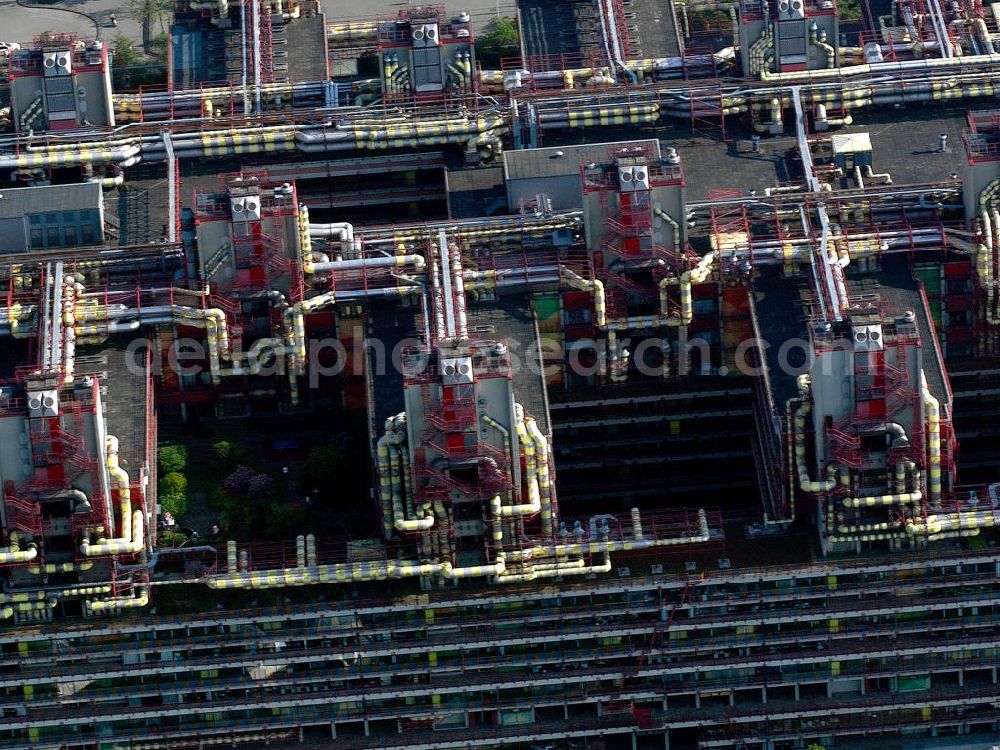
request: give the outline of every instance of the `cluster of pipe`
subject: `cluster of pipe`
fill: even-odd
[[[113,592],[114,588],[111,583],[68,586],[21,592],[0,593],[0,620],[7,619],[18,613],[21,619],[45,619],[45,611],[54,608],[62,599],[73,598],[103,596]],[[149,604],[149,581],[134,581],[131,596],[95,598],[85,598],[85,607],[88,612],[96,614],[108,614],[130,608],[143,608]]]
[[[352,22],[328,24],[326,29],[328,42],[331,47],[346,47],[368,45],[374,44],[378,40],[379,26],[378,21],[365,21],[361,22]]]
[[[970,55],[932,59],[910,60],[835,67],[822,69],[773,73],[766,71],[760,72],[763,81],[786,83],[802,83],[837,78],[845,78],[864,75],[879,76],[898,74],[902,76],[915,72],[925,72],[929,73],[947,70],[958,73],[973,68],[991,67],[1000,63],[1000,53],[987,53],[989,54]]]
[[[239,555],[233,542],[226,548],[230,562],[227,572],[206,578],[212,588],[263,588],[333,582],[372,581],[421,576],[448,581],[482,576],[500,584],[564,575],[609,572],[611,552],[655,546],[705,542],[709,537],[706,517],[701,512],[697,533],[663,540],[643,537],[638,512],[634,511],[633,538],[611,539],[607,518],[595,525],[588,542],[579,522],[571,533],[562,524],[556,533],[558,518],[548,442],[535,421],[516,403],[514,407],[514,434],[495,419],[483,418],[483,424],[501,433],[505,452],[523,465],[523,491],[519,502],[512,489],[489,499],[487,564],[457,567],[451,511],[444,492],[418,490],[411,466],[405,412],[389,418],[376,445],[376,466],[385,537],[415,533],[419,559],[321,565],[309,554],[293,568],[251,572],[248,561]],[[516,225],[490,226],[490,221],[437,227],[437,243],[424,226],[420,236],[426,240],[427,255],[368,256],[312,263],[313,274],[409,265],[428,277],[425,285],[431,298],[428,342],[468,338],[465,304],[466,289],[481,284],[503,285],[503,270],[481,271],[464,268],[460,246],[451,239],[484,232],[511,232]],[[332,291],[287,308],[285,329],[290,332],[286,345],[299,362],[304,356],[304,317],[314,306],[334,302]],[[330,238],[344,251],[353,252],[357,238],[348,224],[315,225],[306,223],[299,228],[311,238]],[[525,551],[510,550],[512,542],[524,538],[523,520],[537,515],[540,521],[540,537]],[[690,287],[710,265],[711,259],[676,281],[688,292],[682,295],[682,310],[691,310]],[[559,266],[554,266],[548,276],[539,273],[535,278],[559,281]],[[588,565],[586,555],[602,555],[600,563]],[[546,217],[545,223],[565,223],[565,219]],[[526,274],[529,269],[515,269],[515,276]],[[527,283],[531,280],[511,278],[512,283]]]
[[[831,45],[827,43],[827,34],[826,29],[821,29],[815,21],[810,25],[809,32],[809,43],[825,55],[825,68],[834,68],[836,64],[836,49]]]
[[[221,308],[199,308],[176,304],[156,305],[134,308],[119,304],[105,304],[101,293],[85,293],[80,274],[61,274],[62,263],[57,263],[57,272],[49,277],[48,289],[58,286],[60,291],[46,307],[58,311],[44,327],[38,317],[38,305],[24,304],[12,305],[2,309],[0,316],[5,319],[6,325],[0,324],[0,335],[27,338],[42,330],[46,342],[43,369],[47,371],[61,370],[64,383],[72,382],[75,369],[75,351],[77,345],[101,343],[111,335],[136,331],[143,325],[180,325],[201,328],[206,331],[209,367],[213,383],[219,384],[222,376],[236,373],[230,368],[223,368],[221,362],[232,358],[226,314]]]
[[[976,269],[980,287],[985,291],[985,319],[986,325],[980,335],[980,344],[983,349],[994,347],[1000,338],[1000,311],[997,307],[997,280],[996,270],[1000,252],[1000,178],[989,183],[979,195],[979,217],[982,240],[979,244],[976,259]]]
[[[101,293],[85,293],[80,274],[66,274],[58,284],[59,334],[53,366],[61,361],[64,377],[68,383],[74,371],[75,346],[101,343],[111,335],[134,332],[144,325],[180,325],[205,329],[208,346],[208,365],[213,382],[218,384],[222,377],[244,374],[244,358],[252,374],[259,369],[266,350],[286,358],[292,404],[298,404],[298,377],[304,374],[307,362],[306,315],[334,304],[378,296],[401,296],[420,292],[419,283],[403,281],[386,288],[332,290],[285,307],[283,337],[260,339],[236,361],[237,353],[232,350],[226,313],[220,308],[203,308],[174,304],[133,308],[120,304],[105,304]],[[377,269],[398,272],[408,266],[417,274],[424,273],[425,261],[422,255],[399,251],[403,242],[427,238],[432,233],[444,231],[451,237],[468,238],[541,236],[557,229],[579,228],[579,213],[533,218],[470,221],[393,231],[392,240],[398,240],[396,255],[364,257],[362,244],[349,223],[309,224],[307,210],[300,212],[298,222],[304,271],[307,275],[352,273]],[[461,282],[475,288],[553,281],[556,266],[484,271],[462,270],[461,277],[448,278],[456,290]],[[0,334],[27,339],[39,332],[39,305],[14,303],[0,309]],[[312,248],[313,237],[339,242],[340,249],[335,260]],[[456,260],[451,255],[444,260],[445,269],[454,265]],[[374,236],[372,246],[378,246],[382,241]],[[51,340],[45,351],[53,351]]]
[[[145,550],[145,513],[141,508],[133,510],[131,499],[131,488],[129,476],[119,463],[119,440],[110,434],[106,439],[105,448],[105,468],[112,484],[109,495],[117,494],[119,506],[119,536],[110,539],[100,534],[95,544],[86,539],[80,544],[80,552],[86,557],[109,555],[127,555],[136,554]],[[107,518],[114,519],[113,513],[109,512]]]
[[[464,51],[456,54],[453,62],[447,64],[447,70],[449,71],[452,83],[457,88],[464,91],[470,91],[473,87],[473,80],[472,57],[470,51]]]
[[[607,333],[607,353],[605,358],[607,377],[613,382],[619,382],[625,379],[622,368],[617,365],[617,333],[622,331],[650,329],[665,327],[674,328],[685,327],[693,323],[694,311],[692,286],[707,280],[716,264],[718,255],[716,251],[711,251],[700,259],[694,267],[684,271],[678,275],[665,277],[659,283],[659,313],[655,315],[608,318],[605,285],[600,279],[585,279],[566,267],[560,269],[561,279],[569,286],[593,294],[596,326]],[[675,286],[680,290],[680,311],[672,311],[670,293]],[[665,355],[664,377],[670,376],[669,361]],[[687,371],[686,363],[682,362],[680,366],[681,371]],[[669,216],[657,208],[658,215]]]
[[[893,230],[876,233],[848,233],[833,224],[833,233],[829,240],[840,264],[844,265],[854,262],[863,262],[878,256],[912,252],[914,247],[927,247],[940,246],[942,241],[940,229],[935,228],[915,229],[910,232]],[[720,262],[735,265],[752,260],[752,266],[777,265],[781,264],[794,267],[809,264],[814,240],[809,237],[790,237],[792,238],[754,241],[752,248],[744,238],[718,242]],[[963,252],[975,252],[979,246],[949,235],[947,239],[948,246]]]
[[[556,532],[557,517],[550,478],[548,442],[534,420],[516,403],[516,432],[523,464],[526,502],[516,504],[497,495],[489,500],[487,523],[494,561],[482,565],[455,566],[455,537],[450,533],[451,513],[441,498],[415,505],[408,453],[405,413],[389,418],[377,446],[377,464],[385,534],[417,533],[422,558],[319,565],[315,551],[315,540],[311,535],[296,538],[297,558],[295,567],[251,572],[248,557],[233,541],[227,544],[227,572],[210,576],[205,580],[212,589],[243,588],[256,589],[329,583],[379,581],[417,576],[454,580],[485,577],[494,583],[519,583],[560,576],[598,574],[611,571],[611,553],[706,542],[712,537],[704,510],[697,511],[697,530],[677,537],[652,538],[645,534],[638,509],[631,510],[630,534],[612,538],[611,523],[618,523],[613,516],[601,515],[590,518],[589,533],[578,520],[571,530],[562,522]],[[523,520],[540,514],[541,538],[533,540],[523,536]],[[483,421],[503,434],[505,447],[510,450],[511,438],[508,430],[495,420],[487,419]],[[588,564],[587,557],[599,554],[600,562]],[[519,548],[512,548],[517,540],[522,542]]]
[[[139,93],[121,93],[112,95],[117,124],[190,119],[212,120],[230,116],[230,112],[243,113],[247,97],[260,95],[263,112],[281,111],[297,107],[321,107],[325,105],[329,87],[322,81],[304,82],[262,83],[259,90],[253,87],[219,86],[168,91],[147,91]]]
[[[8,544],[4,547],[0,547],[0,565],[26,563],[35,559],[38,553],[37,546],[34,542],[30,542],[22,549],[19,536],[16,531],[11,531],[8,536]]]
[[[943,485],[940,404],[928,388],[925,376],[921,371],[920,392],[926,431],[926,452],[922,465],[908,458],[898,458],[887,479],[889,492],[885,494],[857,496],[852,494],[853,478],[851,468],[834,462],[826,464],[826,479],[812,479],[807,459],[807,423],[812,407],[811,384],[808,374],[798,378],[799,395],[790,399],[786,405],[789,426],[790,494],[791,501],[789,517],[794,518],[795,491],[821,496],[820,508],[825,518],[824,538],[829,543],[852,543],[882,540],[933,542],[960,536],[975,536],[981,527],[996,525],[994,510],[983,510],[975,507],[945,512],[942,507]],[[899,509],[882,521],[850,521],[859,509],[876,507]],[[907,448],[910,442],[904,428],[896,423],[886,422],[885,429],[893,448]]]
[[[288,124],[270,126],[246,125],[230,128],[172,134],[173,149],[177,158],[196,158],[258,153],[297,151],[306,153],[424,147],[451,144],[465,145],[473,143],[489,158],[499,147],[500,137],[508,128],[504,114],[487,112],[476,116],[469,114],[431,118],[399,116],[387,117],[365,116],[324,126]],[[36,168],[78,167],[115,164],[124,169],[144,161],[163,161],[168,159],[168,149],[161,135],[119,137],[68,144],[48,143],[36,146],[29,140],[21,149],[0,151],[0,169],[26,170]]]
[[[779,87],[748,90],[733,86],[722,94],[722,115],[733,115],[750,111],[775,113],[775,98],[783,109],[791,104],[787,85],[803,85],[803,98],[812,105],[822,128],[850,123],[846,118],[824,118],[817,106],[838,106],[844,109],[992,96],[997,90],[998,76],[988,69],[1000,63],[1000,53],[948,58],[877,63],[782,73],[760,72],[763,79],[779,83]],[[223,129],[174,133],[178,159],[285,151],[319,152],[423,147],[446,144],[476,145],[487,159],[499,153],[501,135],[507,130],[514,107],[477,116],[372,118],[364,107],[338,109],[341,121],[323,126],[288,124],[259,126],[242,124]],[[690,89],[652,90],[646,87],[622,94],[619,103],[602,94],[601,100],[571,87],[560,96],[536,101],[539,128],[546,129],[656,123],[663,117],[690,118],[694,92]],[[0,168],[27,171],[31,169],[115,164],[124,168],[142,161],[162,161],[168,157],[161,135],[127,135],[127,126],[108,136],[71,144],[51,142],[35,145],[36,139],[17,139],[16,148],[0,150]],[[513,89],[536,76],[553,76],[562,81],[594,80],[605,84],[609,78],[602,69],[575,69],[532,74],[521,70],[519,79],[506,73],[482,74],[483,83],[503,86],[504,76]],[[679,57],[674,66],[672,60],[644,60],[627,62],[626,68],[638,78],[647,74],[659,76],[681,68]],[[181,97],[194,114],[203,115],[212,98],[197,91]],[[317,96],[326,89],[326,82],[294,84],[294,96]],[[271,97],[283,106],[285,92],[262,85],[253,97]],[[854,76],[877,76],[899,74],[894,81],[850,80]],[[123,99],[123,111],[146,106],[144,100]],[[168,106],[169,99],[150,101],[151,110]],[[186,119],[175,117],[172,122],[182,126]],[[826,44],[817,30],[816,44]]]
[[[391,538],[395,532],[429,531],[435,525],[435,516],[430,501],[414,505],[410,457],[406,429],[406,413],[402,412],[386,420],[383,435],[379,438],[376,448],[379,491],[383,513],[384,532],[387,539]]]
[[[383,63],[383,91],[387,94],[399,94],[409,92],[411,85],[409,67],[399,63],[398,53],[392,52],[385,56]]]
[[[618,78],[614,70],[606,66],[594,66],[545,71],[532,71],[527,69],[511,70],[482,70],[479,74],[480,91],[491,93],[519,93],[520,89],[531,87],[561,90],[567,92],[583,89],[596,89],[612,87],[618,84]],[[683,57],[649,58],[629,60],[618,66],[628,80],[637,83],[643,83],[682,78],[684,74]],[[733,60],[732,49],[716,52],[713,57],[719,69],[731,66]]]
[[[86,606],[90,612],[100,614],[109,614],[125,609],[138,609],[145,608],[150,602],[150,588],[148,583],[135,583],[133,587],[131,594],[127,596],[119,596],[108,598],[86,600]],[[109,587],[97,587],[102,593],[113,589]]]
[[[321,565],[309,560],[293,569],[251,572],[247,565],[240,566],[233,544],[229,556],[238,561],[223,575],[209,577],[208,584],[215,588],[243,587],[259,588],[342,581],[367,581],[416,576],[435,577],[446,580],[485,576],[498,583],[526,581],[561,575],[606,572],[610,569],[610,552],[620,549],[641,549],[649,546],[700,542],[708,540],[707,522],[701,513],[698,532],[687,537],[658,540],[645,539],[635,510],[634,539],[609,540],[607,522],[595,526],[597,536],[585,544],[580,524],[571,533],[561,526],[561,537],[576,537],[576,542],[556,543],[557,516],[548,442],[534,419],[525,414],[522,406],[516,403],[514,431],[523,473],[523,499],[518,503],[512,490],[489,500],[488,536],[492,541],[492,561],[481,565],[459,567],[455,565],[455,539],[451,531],[451,511],[441,493],[430,492],[425,495],[417,491],[411,469],[405,412],[388,418],[376,446],[376,463],[384,534],[388,539],[398,534],[417,534],[421,559]],[[437,244],[428,242],[428,260],[418,265],[429,274],[428,286],[432,289],[435,339],[462,339],[468,336],[464,315],[464,285],[471,272],[463,268],[459,246],[449,243],[447,230],[439,228]],[[541,538],[526,552],[511,551],[504,543],[505,527],[511,539],[523,536],[523,520],[537,515],[541,522]],[[506,453],[511,451],[514,441],[508,429],[494,419],[484,419],[484,424],[500,432]],[[336,236],[340,242],[348,242],[352,232],[339,224],[309,234]],[[588,565],[584,557],[589,554],[603,555],[601,563]]]
[[[59,595],[66,592],[31,591],[33,592],[6,593],[0,593],[0,620],[11,619],[17,612],[21,621],[34,619],[40,615],[41,619],[45,619],[45,611],[55,607],[59,600]]]
[[[760,76],[766,71],[772,71],[774,60],[774,41],[773,24],[769,23],[764,26],[759,37],[749,48],[749,69],[748,74],[752,77]]]

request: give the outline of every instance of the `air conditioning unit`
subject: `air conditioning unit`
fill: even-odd
[[[778,15],[780,20],[787,20],[804,19],[805,15],[804,10],[804,4],[803,0],[779,0],[777,7],[778,9]]]
[[[433,23],[427,24],[416,24],[411,27],[411,38],[414,47],[421,47],[438,46],[440,43],[438,24]]]
[[[473,374],[472,361],[471,357],[459,357],[457,358],[449,358],[441,360],[441,371],[442,381],[443,385],[469,384],[473,382]]]
[[[648,168],[642,164],[638,166],[624,167],[619,167],[618,171],[620,188],[622,192],[634,192],[642,190],[649,190],[649,181]]]
[[[53,417],[58,416],[59,411],[58,398],[58,392],[54,389],[47,389],[27,393],[27,401],[29,417]]]
[[[235,222],[259,221],[261,219],[260,206],[260,198],[256,195],[248,195],[250,196],[235,197],[231,198],[231,206],[232,220]]]
[[[72,74],[72,55],[71,51],[61,51],[57,52],[43,52],[43,68],[45,76],[64,76]]]
[[[854,347],[854,351],[878,351],[882,350],[884,346],[882,329],[880,325],[863,325],[861,326],[855,326],[852,330],[852,336]]]

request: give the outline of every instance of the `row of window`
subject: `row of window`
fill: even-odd
[[[28,219],[29,225],[36,226],[44,224],[46,225],[88,222],[92,223],[99,220],[99,212],[95,209],[84,209],[77,211],[67,211],[29,214]]]
[[[31,249],[37,249],[92,244],[99,240],[100,213],[95,209],[85,209],[77,211],[61,211],[33,214],[28,215]]]
[[[32,228],[30,232],[30,244],[33,249],[91,244],[95,242],[95,235],[93,225],[84,224],[80,226],[48,227],[44,230],[40,228]]]

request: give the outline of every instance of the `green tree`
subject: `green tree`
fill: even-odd
[[[179,472],[170,472],[160,478],[158,489],[159,499],[163,511],[171,513],[176,518],[181,518],[187,511],[187,478]]]
[[[510,17],[504,16],[494,18],[489,22],[484,33],[478,36],[475,43],[476,57],[485,68],[498,68],[502,58],[517,56],[520,49],[519,36],[515,20]]]
[[[247,451],[242,445],[226,440],[221,440],[214,443],[211,448],[212,456],[216,462],[219,469],[224,472],[230,472],[239,465],[247,461]]]
[[[858,20],[862,17],[860,0],[837,0],[838,15],[841,21]]]
[[[140,64],[140,56],[133,42],[129,37],[123,36],[119,36],[116,40],[114,46],[113,62],[116,67],[122,68],[134,66]]]
[[[350,476],[350,462],[344,452],[332,446],[323,445],[314,447],[310,452],[297,477],[297,486],[300,491],[310,492],[314,489],[326,490],[331,486],[342,486],[344,480]]]
[[[224,511],[234,504],[234,498],[225,488],[221,481],[210,484],[207,490],[207,504],[210,509],[217,511]]]
[[[180,547],[188,541],[187,535],[180,531],[173,529],[162,532],[159,536],[158,541],[160,547]]]
[[[179,472],[183,472],[187,465],[187,461],[188,455],[186,446],[181,445],[168,445],[159,449],[159,469],[162,474],[167,474]]]

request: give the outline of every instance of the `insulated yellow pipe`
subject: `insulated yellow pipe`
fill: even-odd
[[[30,566],[27,568],[28,572],[35,575],[39,575],[43,573],[49,574],[58,573],[65,573],[90,570],[94,566],[94,562],[84,562],[78,563],[69,562],[65,563],[55,564],[50,563],[43,566]]]
[[[562,280],[574,288],[592,293],[594,299],[595,317],[596,326],[603,328],[607,325],[606,298],[603,282],[597,279],[591,280],[585,279],[566,267],[560,266],[560,275]]]
[[[660,208],[654,208],[654,214],[671,226],[673,231],[673,251],[678,254],[682,252],[680,237],[680,224],[667,213]]]
[[[389,456],[388,435],[384,434],[377,442],[376,454],[377,458],[377,471],[379,482],[379,490],[383,516],[383,531],[385,538],[389,539],[392,535],[394,513],[391,486],[390,461]]]
[[[534,446],[541,505],[541,529],[543,537],[552,538],[554,525],[552,502],[552,487],[549,474],[549,456],[548,443],[538,426],[534,417],[525,417],[524,424],[528,435]]]
[[[17,339],[21,339],[30,338],[34,333],[30,324],[35,312],[35,307],[32,305],[23,305],[19,303],[15,303],[6,308],[7,312],[7,321],[13,337]],[[24,323],[29,323],[29,325],[21,325]]]
[[[921,391],[926,413],[928,441],[928,489],[929,501],[932,507],[939,507],[942,493],[941,441],[940,432],[940,403],[930,392],[923,371],[921,371]]]
[[[715,251],[711,251],[702,258],[696,267],[685,272],[678,278],[665,278],[659,283],[660,306],[661,316],[671,321],[667,325],[675,326],[688,325],[693,321],[693,305],[692,284],[703,283],[711,272],[716,255]],[[681,303],[681,313],[679,318],[669,314],[669,306],[668,289],[676,285],[680,285]]]
[[[442,573],[447,578],[456,579],[474,577],[489,577],[494,580],[506,571],[506,553],[499,548],[494,555],[494,563],[484,565],[453,568],[450,564],[444,563]],[[502,532],[501,511],[502,505],[500,496],[496,495],[490,501],[490,521],[493,543],[498,548],[502,543]]]
[[[144,514],[142,510],[132,511],[129,475],[119,466],[118,455],[118,439],[114,436],[108,435],[106,442],[106,467],[111,478],[116,485],[119,493],[120,527],[120,537],[110,539],[100,539],[95,545],[86,540],[81,543],[80,552],[86,556],[135,554],[143,550],[145,545],[144,534]]]
[[[106,612],[110,610],[121,609],[143,608],[149,604],[149,590],[148,586],[138,587],[138,591],[129,597],[119,597],[101,600],[89,600],[88,605],[91,610],[97,612]]]
[[[504,453],[510,461],[514,461],[518,458],[513,455],[510,436],[510,432],[506,427],[489,416],[484,414],[481,418],[483,423],[497,430],[502,436],[504,449]],[[507,491],[508,500],[512,501],[512,490]],[[468,281],[465,286],[468,288]]]
[[[590,542],[567,543],[548,546],[537,546],[508,552],[508,556],[512,561],[521,562],[539,558],[570,556],[622,551],[635,551],[658,547],[676,546],[684,544],[702,543],[710,539],[710,530],[708,526],[707,517],[703,509],[698,510],[698,528],[697,533],[685,536],[659,539],[650,539],[643,536],[637,537],[633,528],[633,538],[620,540],[607,540]],[[633,515],[633,527],[636,521]],[[642,534],[640,521],[640,535]]]
[[[541,508],[541,499],[539,487],[535,445],[528,433],[524,420],[523,407],[519,404],[515,404],[515,429],[518,440],[521,455],[524,459],[525,467],[525,484],[527,488],[528,503],[502,506],[501,511],[502,517],[509,518],[515,516],[529,516],[539,512]]]
[[[993,527],[997,525],[997,515],[993,509],[983,511],[969,510],[963,510],[947,513],[929,514],[925,520],[915,519],[908,519],[906,523],[906,532],[911,535],[941,535],[956,531],[961,531]]]
[[[492,565],[454,568],[450,562],[383,561],[300,567],[266,571],[229,573],[205,578],[207,585],[214,589],[240,588],[261,589],[287,586],[384,580],[408,577],[439,575],[448,579],[491,575],[494,582],[508,582],[527,581],[567,574],[606,573],[610,571],[610,553],[619,550],[634,550],[707,541],[711,537],[704,510],[698,510],[698,532],[690,536],[651,540],[647,538],[554,545],[507,552],[498,551]],[[604,554],[604,561],[601,565],[581,566],[581,560],[565,561],[560,559],[571,555],[580,556],[588,554]],[[499,497],[494,497],[490,504],[495,544],[500,542],[497,533],[502,513]],[[507,558],[517,559],[522,572],[506,574]],[[556,561],[532,565],[531,559],[553,557]]]
[[[311,236],[309,230],[309,213],[308,208],[304,203],[299,205],[299,210],[297,222],[298,232],[300,244],[299,250],[302,266],[303,275],[311,275],[315,272],[312,254],[312,245]]]
[[[35,591],[20,592],[8,594],[0,593],[0,603],[17,603],[29,601],[43,600],[47,598],[47,594],[45,591],[33,590]]]
[[[323,565],[314,568],[248,572],[208,577],[206,581],[209,587],[215,589],[240,588],[261,589],[290,586],[386,580],[417,576],[434,575],[442,572],[442,565],[436,562],[426,563],[415,561],[379,561]]]
[[[604,552],[604,558],[602,563],[588,566],[582,564],[582,560],[553,565],[552,567],[536,568],[531,568],[525,573],[504,573],[495,579],[500,583],[512,583],[529,582],[541,579],[572,575],[602,574],[610,572],[612,566],[609,552]]]
[[[1000,315],[994,310],[996,278],[993,270],[1000,244],[997,239],[1000,234],[1000,213],[996,208],[1000,186],[1000,179],[991,182],[980,194],[979,203],[985,249],[981,245],[976,266],[981,286],[986,290],[986,321],[989,326],[1000,326]],[[992,338],[992,334],[986,333],[981,338],[980,343],[985,347],[988,338]]]
[[[9,564],[29,562],[35,559],[38,553],[37,547],[33,542],[29,544],[27,548],[22,550],[19,544],[19,537],[16,532],[12,531],[9,535],[9,543],[7,547],[0,548],[0,564]]]
[[[794,438],[796,469],[799,479],[799,487],[803,492],[812,493],[825,493],[835,489],[837,468],[832,465],[827,467],[828,479],[820,481],[815,481],[811,479],[806,462],[806,419],[812,409],[808,399],[808,384],[805,391],[802,402],[796,410],[794,416]]]
[[[896,505],[905,505],[919,503],[923,496],[921,491],[917,490],[909,493],[901,493],[862,497],[847,497],[842,500],[844,505],[851,508],[889,506]]]
[[[834,544],[843,543],[868,542],[895,539],[901,539],[906,537],[905,532],[893,532],[877,533],[849,535],[845,536],[831,536],[827,537],[827,541]]]
[[[829,69],[835,67],[836,63],[836,52],[833,46],[820,39],[817,31],[810,31],[810,43],[825,53],[826,59],[826,63],[824,67]]]

